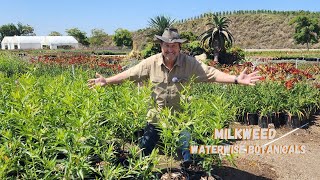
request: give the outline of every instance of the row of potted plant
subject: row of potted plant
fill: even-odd
[[[238,120],[246,123],[247,124],[258,124],[259,121],[262,127],[267,127],[268,122],[277,121],[275,119],[281,113],[287,114],[288,119],[287,121],[289,126],[295,127],[301,124],[305,119],[309,119],[312,114],[320,107],[320,95],[319,90],[306,83],[300,82],[295,85],[292,89],[286,89],[281,82],[271,81],[258,83],[256,86],[251,87],[245,86],[227,85],[221,86],[220,84],[198,85],[197,89],[198,93],[205,91],[209,93],[222,94],[230,102],[238,108]],[[292,118],[297,117],[300,123],[291,124]],[[282,124],[285,122],[281,121],[274,124]],[[260,119],[260,121],[256,120]]]

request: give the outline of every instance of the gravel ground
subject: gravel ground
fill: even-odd
[[[241,154],[235,158],[235,163],[237,167],[232,166],[229,162],[225,162],[224,166],[216,169],[217,174],[224,179],[267,179],[290,180],[288,179],[313,180],[320,179],[320,115],[312,117],[312,121],[309,126],[302,129],[298,129],[284,137],[283,137],[268,145],[305,145],[305,154]],[[263,145],[273,140],[242,140],[236,142],[236,144],[253,145]],[[280,128],[276,130],[277,134],[274,140],[295,129],[284,128]],[[245,128],[248,126],[238,125],[236,127]]]

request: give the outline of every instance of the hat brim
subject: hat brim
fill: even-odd
[[[155,39],[156,41],[160,41],[168,43],[183,43],[187,41],[187,39],[170,39],[157,35],[155,35]]]

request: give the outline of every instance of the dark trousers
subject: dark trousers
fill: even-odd
[[[144,134],[139,141],[140,148],[144,149],[143,150],[144,155],[146,155],[146,156],[150,154],[156,145],[160,138],[159,133],[160,135],[160,131],[153,125],[148,123],[144,130]],[[190,159],[189,143],[191,136],[190,138],[190,133],[187,131],[182,131],[180,134],[179,140],[179,144],[181,144],[181,151],[184,161],[189,161]]]

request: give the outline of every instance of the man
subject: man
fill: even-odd
[[[140,140],[140,147],[143,148],[144,155],[149,155],[159,139],[159,130],[156,128],[158,120],[154,114],[161,108],[168,107],[175,111],[179,111],[180,107],[179,106],[180,98],[179,93],[182,89],[182,84],[189,81],[193,78],[195,82],[210,82],[231,83],[249,85],[253,85],[259,80],[260,76],[256,76],[258,72],[254,72],[250,74],[246,74],[246,69],[237,76],[226,74],[214,68],[199,62],[193,57],[180,53],[181,44],[185,42],[185,39],[180,39],[177,29],[167,27],[161,37],[157,35],[154,37],[160,42],[161,48],[161,53],[152,56],[142,61],[137,65],[123,72],[111,77],[107,78],[104,77],[99,74],[96,74],[97,78],[88,80],[88,84],[90,88],[96,85],[104,86],[110,84],[120,83],[127,79],[134,81],[143,81],[149,79],[153,84],[153,92],[151,96],[158,106],[157,110],[151,109],[148,113],[148,124],[145,128],[144,136]],[[181,134],[182,154],[185,163],[190,160],[189,144],[190,136],[189,132],[184,132]]]

